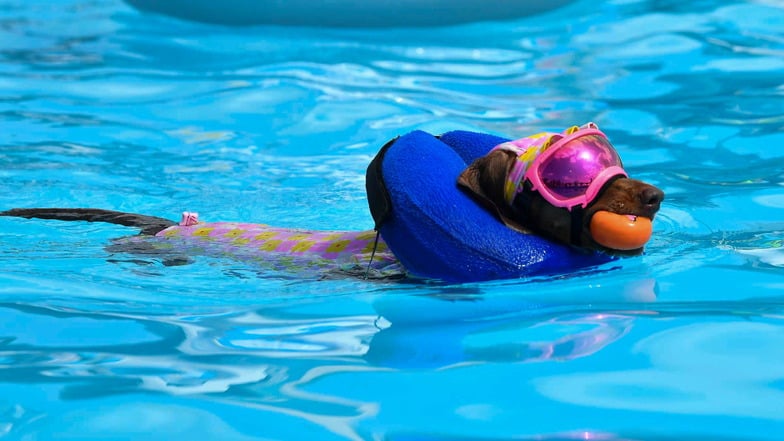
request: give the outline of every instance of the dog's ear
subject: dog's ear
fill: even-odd
[[[490,153],[477,159],[462,172],[458,178],[458,184],[472,194],[491,201],[495,205],[499,205],[505,203],[504,194],[504,186],[509,169],[514,158],[513,153],[501,150],[497,150]]]
[[[504,192],[507,176],[516,157],[511,151],[497,150],[477,159],[458,176],[457,184],[466,191],[479,203],[500,219],[504,224],[513,229],[527,234],[530,231],[519,223],[511,219],[510,205],[506,202]]]

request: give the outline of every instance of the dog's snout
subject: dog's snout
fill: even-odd
[[[657,188],[652,186],[648,186],[642,190],[640,194],[640,198],[642,203],[646,208],[655,212],[660,208],[660,205],[664,198],[664,194],[661,190]]]

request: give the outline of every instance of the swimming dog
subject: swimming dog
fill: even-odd
[[[650,225],[664,197],[663,192],[654,186],[628,177],[615,150],[601,131],[593,123],[579,127],[573,127],[562,133],[546,133],[503,143],[468,166],[457,179],[457,185],[493,213],[507,226],[522,233],[540,235],[563,244],[616,255],[639,255],[650,236]],[[375,231],[318,231],[278,228],[261,224],[230,222],[202,223],[195,213],[184,213],[180,222],[152,216],[89,208],[19,208],[0,212],[0,216],[111,223],[138,228],[141,235],[116,240],[108,250],[146,254],[174,251],[187,255],[202,254],[231,256],[276,263],[275,267],[286,270],[306,267],[368,274],[381,277],[397,276],[406,273],[381,237]]]

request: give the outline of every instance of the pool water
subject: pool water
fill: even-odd
[[[594,120],[610,135],[631,175],[661,187],[667,195],[645,256],[623,260],[612,271],[459,285],[417,281],[369,281],[273,271],[230,259],[195,256],[191,264],[167,267],[156,257],[109,253],[106,244],[134,231],[114,225],[0,218],[0,438],[26,440],[455,440],[784,440],[784,15],[780,1],[582,1],[536,18],[428,29],[229,28],[141,14],[118,0],[0,1],[0,208],[47,206],[107,208],[177,219],[182,211],[198,211],[203,219],[265,222],[286,227],[357,230],[372,228],[364,191],[364,169],[382,144],[417,128],[435,133],[461,128],[512,137]]]

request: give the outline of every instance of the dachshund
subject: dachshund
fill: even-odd
[[[546,137],[535,136],[502,144],[469,165],[458,177],[456,185],[493,213],[507,226],[522,233],[539,235],[562,244],[622,256],[639,255],[650,235],[629,241],[612,235],[624,235],[623,228],[635,231],[635,222],[650,224],[664,199],[664,193],[654,186],[627,176],[614,149],[594,124],[580,127],[573,127],[562,134]],[[201,223],[196,214],[185,212],[180,223],[157,217],[91,208],[18,208],[0,212],[0,216],[111,223],[139,228],[141,235],[116,240],[110,251],[134,252],[138,254],[160,254],[173,249],[190,254],[200,253],[239,256],[261,261],[276,260],[283,263],[283,269],[310,267],[346,270],[353,274],[364,266],[366,277],[372,265],[377,277],[397,276],[406,273],[381,237],[375,231],[331,232],[277,228],[266,225],[230,222]],[[604,234],[597,218],[608,215],[627,219],[631,224]],[[574,160],[591,152],[606,156],[609,162],[595,170]],[[555,181],[549,168],[557,169],[565,165]],[[270,259],[270,253],[276,253],[277,259]]]

